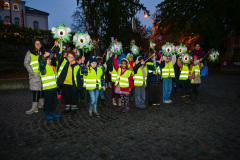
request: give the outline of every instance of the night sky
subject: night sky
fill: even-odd
[[[76,0],[23,0],[27,2],[26,3],[25,5],[36,9],[50,13],[48,21],[49,21],[49,29],[54,26],[58,26],[61,23],[63,23],[68,26],[71,27],[72,22],[72,18],[71,17],[77,6],[75,5],[77,4]],[[140,2],[144,4],[150,12],[150,15],[154,13],[156,9],[155,6],[161,2],[163,0],[140,0]],[[144,14],[145,13],[141,12],[136,15],[140,18],[140,20],[144,25],[152,27],[152,22],[150,17],[146,18],[145,19]]]

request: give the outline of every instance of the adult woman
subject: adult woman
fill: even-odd
[[[41,108],[43,107],[43,100],[42,89],[42,85],[39,70],[39,56],[46,53],[45,52],[45,51],[40,40],[38,39],[34,39],[32,46],[30,51],[27,52],[24,61],[24,66],[27,70],[29,74],[29,82],[30,90],[33,91],[33,98],[32,107],[30,110],[26,111],[26,114],[30,114],[38,112],[38,107]]]
[[[200,46],[201,45],[197,43],[194,48],[192,52],[192,56],[196,55],[199,60],[202,61],[205,55],[205,53]],[[201,62],[205,65],[203,66],[206,66],[206,61]]]

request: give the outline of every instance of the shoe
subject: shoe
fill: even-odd
[[[40,98],[38,104],[38,108],[43,108],[44,104],[44,99],[42,98]]]
[[[118,113],[119,112],[123,112],[121,111],[125,108],[124,107],[121,107],[117,108]]]
[[[53,118],[53,116],[51,115],[45,115],[44,118],[48,120],[52,120]]]
[[[57,114],[52,114],[51,116],[54,118],[60,118],[61,116]]]
[[[152,105],[156,106],[160,106],[160,103],[153,103]]]
[[[122,106],[121,102],[121,98],[118,98],[118,106],[121,107]]]
[[[106,83],[105,86],[106,90],[108,87],[108,83]]]
[[[92,117],[92,111],[89,110],[89,116]]]
[[[116,106],[117,106],[116,99],[114,98],[111,100],[113,101],[113,105]]]
[[[169,103],[173,103],[171,102],[173,101],[169,100],[168,99]]]
[[[99,116],[99,113],[97,111],[97,105],[94,105],[93,108],[93,113],[97,116]]]
[[[166,103],[166,104],[170,102],[167,100],[162,102],[165,103]]]
[[[111,82],[109,82],[109,88],[112,88]]]
[[[71,105],[71,111],[75,112],[78,108],[77,109],[77,105]]]
[[[125,107],[122,111],[124,113],[130,112],[129,111],[129,107]]]
[[[27,114],[37,113],[38,111],[38,102],[32,102],[32,108],[30,110],[26,111],[26,115]]]

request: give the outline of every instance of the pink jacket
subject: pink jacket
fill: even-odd
[[[129,83],[129,87],[127,88],[121,88],[120,86],[120,91],[129,92],[129,88],[131,88],[132,90],[133,86],[133,79],[132,72],[129,78],[128,77]],[[116,70],[117,72],[119,67],[119,65],[118,67],[117,58],[114,57],[113,59],[113,63],[114,67]],[[121,70],[121,75],[124,74],[124,73],[126,70],[124,72],[122,71]],[[114,86],[114,90],[116,87],[117,86]],[[128,66],[126,69],[128,70]]]

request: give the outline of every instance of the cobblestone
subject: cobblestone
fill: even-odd
[[[89,117],[87,107],[79,104],[79,109],[76,114],[61,115],[61,118],[48,121],[43,118],[43,112],[41,108],[38,114],[26,115],[25,111],[30,108],[31,104],[32,96],[31,92],[26,90],[0,91],[0,154],[1,160],[22,159],[26,160],[31,159],[67,159],[88,159],[92,160],[99,159],[118,159],[171,160],[175,159],[180,160],[192,159],[196,160],[205,159],[214,159],[218,160],[222,159],[237,160],[240,156],[239,152],[240,148],[240,110],[239,106],[240,98],[240,75],[215,72],[209,74],[211,75],[202,78],[202,83],[200,87],[200,100],[187,104],[180,103],[180,92],[172,94],[173,104],[162,104],[159,106],[149,106],[145,109],[137,109],[131,102],[130,112],[125,114],[116,112],[116,108],[111,105],[110,89],[107,89],[106,96],[108,103],[104,106],[99,105],[98,109],[100,114],[100,118],[94,117]],[[64,109],[64,105],[59,102],[57,108],[60,113]]]

